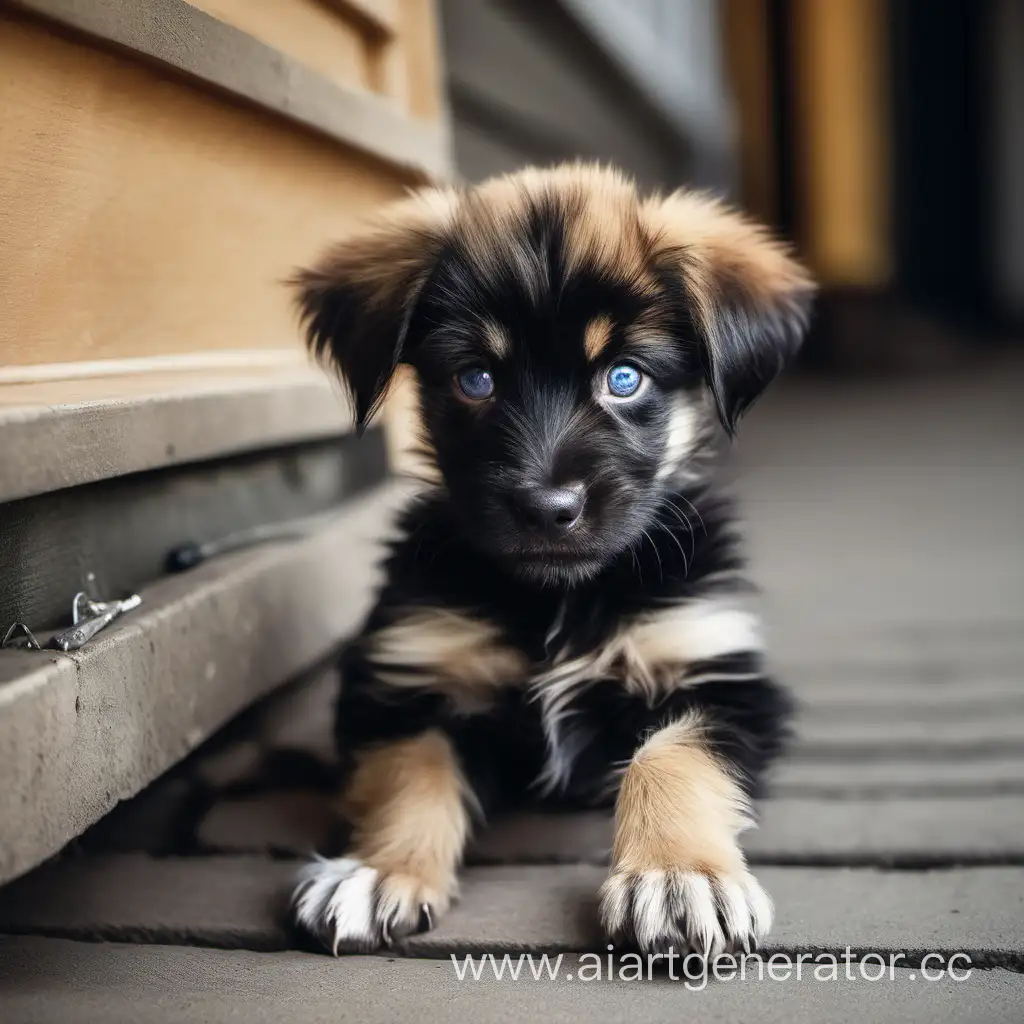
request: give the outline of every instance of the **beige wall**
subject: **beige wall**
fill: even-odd
[[[370,209],[398,195],[413,180],[408,171],[360,153],[275,114],[239,102],[124,53],[113,52],[37,20],[0,11],[0,135],[3,139],[0,197],[0,368],[234,350],[296,348],[295,319],[282,278]],[[422,32],[423,51],[404,63],[420,71],[416,109],[440,111],[436,82],[431,93],[432,35]],[[318,60],[334,47],[340,68],[355,59],[341,42],[347,23],[339,17],[337,34],[322,39]],[[409,0],[394,7],[403,16],[430,20],[430,4]],[[316,34],[317,23],[297,18],[287,39],[293,44]],[[293,11],[312,13],[313,0],[306,0]],[[208,0],[205,7],[232,6],[225,0]]]

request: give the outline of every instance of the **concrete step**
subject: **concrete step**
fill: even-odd
[[[264,546],[214,559],[186,573],[164,579],[143,590],[143,606],[113,624],[79,652],[0,651],[0,882],[24,872],[62,847],[122,800],[135,794],[251,702],[326,656],[366,613],[378,559],[376,540],[388,526],[390,509],[400,490],[387,485],[350,501],[329,524],[301,540]]]
[[[744,834],[742,844],[753,862],[893,866],[927,866],[1024,861],[1024,797],[1012,794],[975,798],[856,799],[840,800],[783,797],[765,802],[760,808],[761,826]],[[477,862],[523,863],[603,861],[611,848],[612,828],[610,816],[602,811],[571,815],[525,814],[498,820],[474,842],[470,856]]]
[[[901,751],[894,750],[884,757],[834,756],[827,759],[803,757],[782,759],[771,773],[770,793],[775,797],[793,797],[823,799],[870,799],[883,800],[899,797],[968,797],[1001,794],[1024,794],[1024,754],[989,757],[901,757]]]
[[[880,709],[870,715],[820,715],[806,716],[797,720],[791,756],[827,758],[856,755],[865,758],[897,750],[902,757],[977,754],[983,755],[999,752],[1018,752],[1024,755],[1024,714],[1018,711],[1010,713],[977,713],[958,716],[953,709],[942,716],[886,714]]]
[[[60,939],[0,938],[0,984],[4,991],[4,1024],[136,1024],[142,1017],[152,1024],[218,1024],[241,1021],[251,1024],[279,1024],[283,1020],[314,1024],[386,1024],[409,1019],[453,1024],[521,1020],[568,1024],[583,1020],[598,1023],[631,1020],[670,1024],[691,1019],[707,1024],[733,1024],[738,1020],[757,1020],[759,1024],[862,1024],[866,1020],[896,1020],[919,1024],[961,1024],[966,1020],[997,1024],[1019,1024],[1024,994],[1024,977],[1007,971],[975,971],[963,980],[925,980],[920,970],[894,970],[879,981],[865,981],[859,964],[839,965],[836,980],[815,980],[810,964],[803,964],[800,981],[776,968],[775,981],[765,967],[760,981],[752,963],[746,979],[686,983],[680,966],[673,979],[657,973],[652,981],[596,980],[594,960],[568,956],[551,966],[558,980],[537,980],[523,967],[518,981],[496,979],[488,968],[478,980],[459,980],[451,962],[363,957],[332,958],[296,952],[279,953],[81,943]],[[871,978],[882,968],[869,962],[863,966]]]
[[[982,795],[945,796],[927,792],[922,782],[922,792],[880,797],[877,791],[862,795],[847,791],[841,800],[828,790],[819,795],[779,796],[760,805],[760,826],[744,834],[742,842],[753,862],[893,866],[924,866],[1024,862],[1024,794],[1012,783],[1001,790],[985,789]],[[292,853],[300,856],[331,848],[339,833],[330,795],[278,792],[218,802],[198,826],[199,845],[210,853]],[[467,856],[470,863],[604,863],[612,844],[611,815],[603,810],[569,814],[527,813],[496,819],[472,841]],[[789,779],[799,778],[810,788],[817,774],[794,776],[790,768]],[[981,787],[986,770],[977,766],[973,775]],[[842,781],[842,763],[831,779]]]
[[[298,942],[290,927],[287,905],[298,865],[254,857],[150,858],[140,854],[87,857],[45,867],[0,892],[0,932],[49,935],[80,939],[272,950],[295,948]],[[922,952],[967,953],[975,965],[1024,968],[1024,867],[940,870],[923,872],[765,867],[756,872],[776,903],[776,924],[764,951],[769,953],[853,949],[906,954],[905,964],[918,963]],[[450,952],[604,950],[604,941],[597,922],[596,894],[606,872],[602,867],[579,864],[554,866],[511,865],[469,868],[463,873],[461,901],[433,932],[406,940],[401,952],[414,957],[446,957]]]

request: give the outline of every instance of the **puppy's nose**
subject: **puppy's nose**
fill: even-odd
[[[585,492],[582,483],[565,487],[548,487],[540,486],[524,487],[517,490],[514,501],[517,512],[525,526],[532,531],[554,537],[559,536],[569,531],[579,520],[585,504]]]

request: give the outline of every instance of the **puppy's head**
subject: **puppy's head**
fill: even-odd
[[[805,271],[760,229],[708,197],[685,192],[645,199],[622,175],[596,167],[575,165],[545,171],[529,170],[463,190],[426,190],[386,210],[296,278],[310,347],[337,368],[351,392],[359,426],[373,416],[400,362],[417,371],[425,435],[469,538],[525,578],[567,585],[585,579],[637,541],[657,520],[665,493],[694,469],[715,414],[729,432],[800,344],[813,287]]]

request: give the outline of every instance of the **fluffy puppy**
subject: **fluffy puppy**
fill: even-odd
[[[424,438],[440,476],[403,514],[376,607],[345,655],[336,733],[348,766],[341,800],[354,829],[347,856],[309,865],[294,896],[296,920],[333,950],[371,950],[436,922],[456,896],[458,867],[473,824],[490,813],[531,803],[589,806],[615,801],[615,834],[610,873],[600,893],[600,915],[610,940],[652,951],[674,948],[710,954],[755,944],[770,928],[772,902],[748,869],[736,837],[752,823],[750,802],[764,768],[780,747],[790,706],[782,690],[763,673],[757,620],[748,608],[732,521],[709,476],[716,420],[732,428],[800,344],[813,288],[805,271],[764,231],[709,197],[685,192],[644,198],[621,174],[594,165],[520,171],[467,189],[428,189],[390,207],[296,277],[310,348],[341,372],[362,427],[378,407],[399,364],[411,365],[418,381]]]

